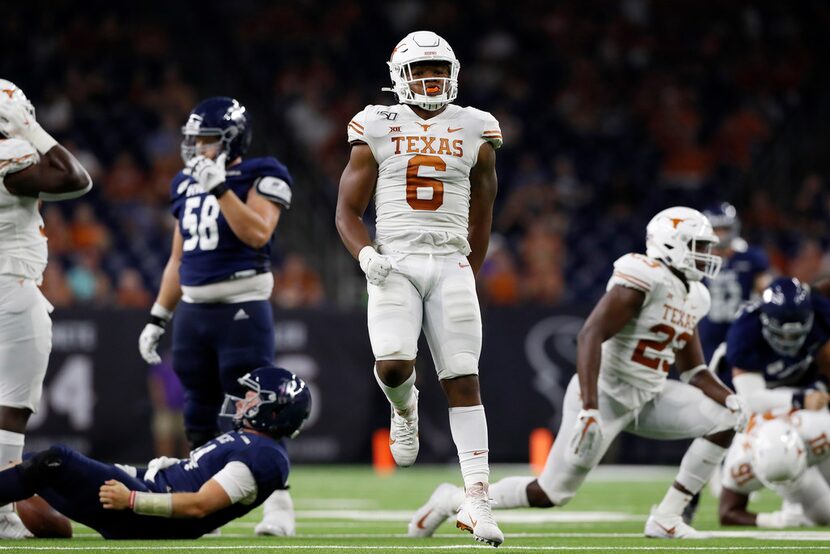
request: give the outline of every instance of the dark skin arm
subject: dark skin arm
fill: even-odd
[[[365,143],[355,143],[352,147],[349,161],[341,176],[336,209],[335,223],[342,241],[353,257],[357,259],[360,250],[371,243],[368,231],[362,219],[364,213],[372,197],[377,179],[378,166],[370,149]]]
[[[59,194],[80,191],[87,187],[90,182],[89,177],[81,164],[70,152],[60,145],[56,145],[47,152],[41,155],[40,162],[17,172],[9,174],[4,177],[4,186],[13,194],[20,196],[38,197],[39,193]]]
[[[811,285],[812,290],[817,292],[821,294],[826,297],[830,297],[830,278],[822,278],[817,281]]]
[[[616,285],[602,297],[589,316],[578,335],[577,352],[577,369],[583,405],[583,409],[598,409],[597,383],[600,367],[602,343],[616,334],[637,315],[645,299],[645,293],[624,286]]]
[[[498,187],[495,163],[495,150],[491,143],[485,142],[480,148],[476,165],[472,169],[470,175],[471,192],[468,231],[468,240],[472,251],[467,257],[474,273],[477,274],[483,264],[488,248],[493,216],[493,207]]]
[[[688,383],[702,390],[705,395],[722,405],[725,405],[726,398],[734,393],[721,382],[712,372],[707,370],[698,372]],[[705,365],[702,348],[697,330],[692,337],[681,350],[677,351],[675,363],[679,373],[685,372],[701,365]]]
[[[757,514],[747,511],[749,499],[748,495],[741,494],[725,487],[721,491],[719,503],[719,517],[721,525],[733,525],[756,526]]]

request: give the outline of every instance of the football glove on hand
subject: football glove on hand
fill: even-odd
[[[579,467],[591,468],[598,462],[602,452],[603,439],[601,425],[600,412],[596,409],[583,409],[579,412],[569,445],[568,451],[573,463]]]
[[[225,163],[227,155],[223,151],[215,160],[202,156],[197,156],[191,159],[187,164],[185,172],[197,181],[208,194],[219,185],[225,182],[226,178],[226,168]]]
[[[366,275],[368,282],[373,285],[380,286],[384,283],[392,268],[392,264],[388,257],[379,253],[371,246],[367,245],[360,250],[358,258],[361,268]]]
[[[736,422],[734,429],[738,432],[743,432],[747,425],[751,416],[751,413],[744,399],[736,394],[731,394],[725,400],[725,405],[736,417]]]
[[[161,362],[161,358],[158,353],[157,349],[160,339],[164,333],[166,326],[174,313],[155,302],[150,311],[150,320],[145,326],[139,338],[139,351],[143,359],[149,364],[157,364]]]

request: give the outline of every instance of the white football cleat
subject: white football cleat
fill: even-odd
[[[427,502],[415,512],[408,525],[408,537],[431,537],[439,526],[458,511],[461,503],[456,503],[459,496],[463,496],[463,491],[458,487],[449,483],[443,483],[437,487]]]
[[[295,516],[293,506],[293,502],[288,490],[276,490],[267,498],[263,505],[264,512],[262,521],[256,525],[254,530],[256,535],[286,536],[294,536],[296,532]]]
[[[460,529],[468,531],[473,534],[475,540],[497,547],[504,542],[504,536],[497,524],[492,514],[490,500],[488,492],[488,485],[483,483],[477,483],[465,490],[465,500],[458,512],[456,526]]]
[[[26,528],[17,513],[11,511],[0,513],[0,539],[17,539],[32,538],[33,534]]]
[[[681,515],[671,514],[659,514],[654,507],[646,523],[644,533],[646,537],[653,538],[678,539],[703,539],[712,538],[712,534],[697,531],[692,527],[684,522]]]
[[[415,461],[417,457],[419,449],[418,424],[418,413],[417,406],[419,391],[413,387],[414,397],[414,404],[405,415],[398,414],[393,406],[390,427],[390,431],[389,446],[394,459],[398,466],[403,467],[411,466]]]

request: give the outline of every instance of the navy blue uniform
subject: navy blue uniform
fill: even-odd
[[[217,425],[216,418],[225,393],[239,394],[237,379],[249,371],[272,363],[275,350],[273,312],[268,299],[237,303],[195,303],[181,302],[177,308],[173,332],[173,366],[185,389],[184,419],[189,438],[198,444],[216,433]],[[271,242],[260,248],[253,248],[243,242],[234,234],[221,211],[217,200],[183,171],[173,179],[171,190],[171,211],[177,219],[183,242],[183,250],[179,273],[181,285],[194,287],[229,281],[270,272]],[[225,184],[244,202],[253,187],[261,196],[289,208],[291,197],[291,178],[285,166],[275,158],[250,158],[227,169]]]
[[[811,300],[814,313],[813,325],[804,343],[795,356],[782,356],[775,352],[763,337],[760,316],[759,304],[755,303],[744,309],[731,327],[727,335],[727,361],[730,367],[762,374],[769,388],[784,386],[806,388],[822,379],[819,375],[815,359],[818,350],[830,340],[830,300],[818,295],[812,295]]]
[[[34,456],[46,456],[49,461],[45,469],[38,469],[36,484],[26,485],[25,468],[25,464],[0,473],[0,502],[5,503],[24,499],[36,493],[57,510],[71,519],[94,529],[107,539],[176,539],[197,538],[249,512],[261,504],[275,490],[285,488],[290,468],[288,456],[282,443],[266,436],[243,432],[232,432],[217,437],[191,453],[190,458],[158,472],[153,481],[143,480],[143,470],[134,478],[119,467],[94,460],[64,446],[55,446]],[[114,479],[123,483],[131,490],[146,492],[196,492],[228,463],[235,461],[241,462],[249,468],[257,484],[257,496],[251,504],[235,503],[203,518],[167,518],[137,514],[129,510],[107,510],[102,507],[98,495],[100,486],[107,480]]]
[[[764,251],[756,247],[748,247],[740,251],[734,251],[730,257],[724,260],[721,272],[713,279],[705,279],[704,283],[709,290],[711,298],[711,307],[709,313],[697,324],[705,361],[710,362],[716,349],[726,340],[728,330],[740,310],[751,299],[756,278],[769,269],[769,261]],[[726,368],[719,368],[718,375],[727,385],[731,386],[731,372]]]

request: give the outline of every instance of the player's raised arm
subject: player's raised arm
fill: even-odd
[[[360,251],[371,243],[367,228],[363,222],[363,215],[371,199],[377,178],[378,166],[368,145],[360,143],[352,144],[350,158],[341,176],[337,201],[335,223],[343,243],[354,257],[358,258]]]
[[[37,197],[46,200],[61,200],[79,197],[91,189],[92,183],[89,175],[77,159],[41,128],[26,104],[19,102],[2,102],[0,106],[0,134],[10,138],[20,139],[29,143],[36,151],[21,152],[21,158],[32,157],[30,164],[22,169],[6,174],[4,184],[7,190],[15,195]]]
[[[474,273],[477,274],[484,261],[488,248],[493,215],[493,207],[498,187],[495,159],[495,149],[490,142],[486,142],[481,145],[476,165],[472,169],[470,175],[471,190],[468,239],[471,251],[467,257]]]

